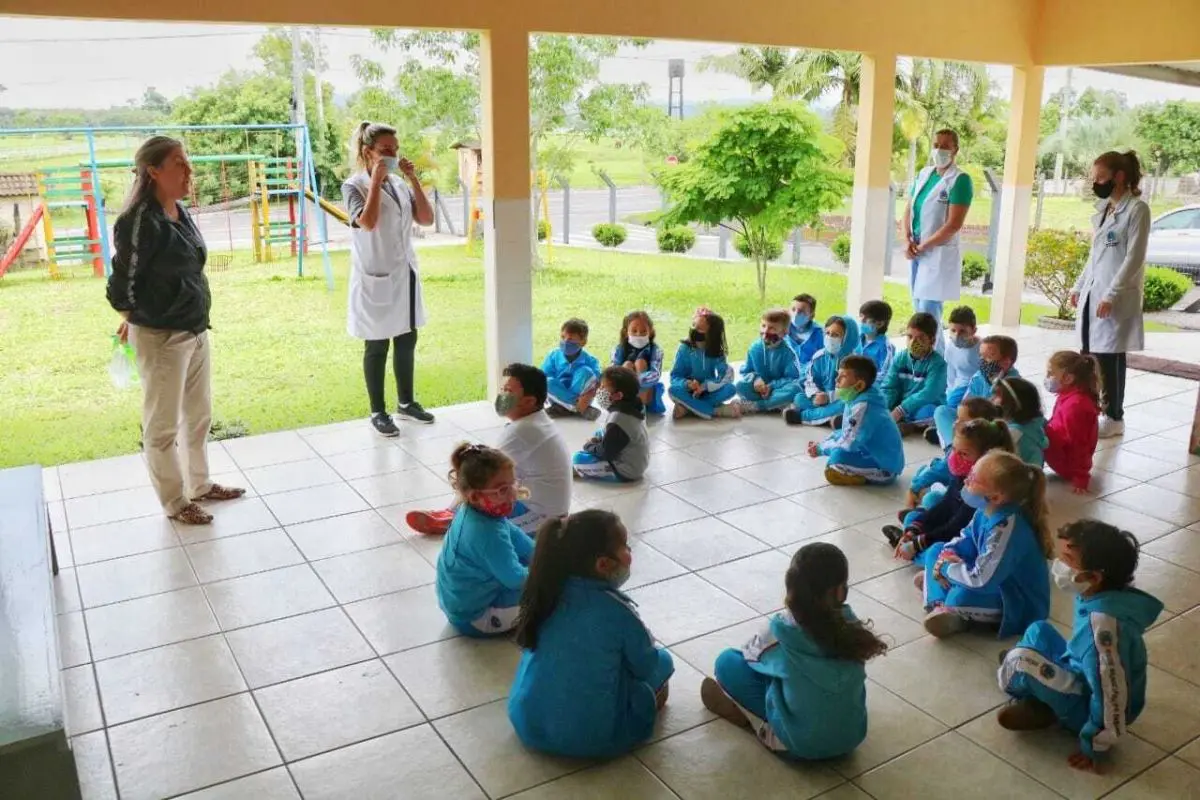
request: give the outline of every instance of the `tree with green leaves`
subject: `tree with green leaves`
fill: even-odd
[[[732,52],[704,57],[699,64],[699,70],[717,72],[741,78],[750,84],[752,90],[756,91],[769,86],[773,97],[782,99],[793,97],[800,93],[800,87],[796,84],[798,55],[794,49],[775,47],[754,47],[742,46]]]
[[[1137,111],[1136,130],[1148,146],[1147,161],[1156,174],[1183,173],[1200,169],[1200,102],[1173,100],[1163,103],[1140,107]]]
[[[698,223],[728,226],[743,238],[755,265],[760,299],[765,302],[769,253],[778,251],[789,232],[796,227],[818,223],[821,213],[838,208],[850,191],[853,182],[848,172],[833,165],[841,145],[822,132],[820,120],[803,106],[793,103],[771,102],[728,113],[723,123],[688,161],[662,171],[658,178],[671,203],[660,222],[665,227]]]

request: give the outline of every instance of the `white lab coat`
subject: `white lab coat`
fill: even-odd
[[[1120,353],[1144,350],[1144,332],[1143,305],[1146,251],[1151,222],[1151,213],[1147,202],[1127,194],[1101,222],[1107,200],[1099,201],[1092,222],[1094,230],[1088,262],[1073,288],[1078,295],[1077,329],[1081,337],[1085,306],[1089,315],[1089,351],[1093,353]],[[1103,320],[1096,316],[1097,307],[1105,299],[1113,304],[1111,314]]]
[[[943,301],[959,299],[961,290],[962,256],[957,231],[949,240],[921,255],[916,264],[916,271],[911,286],[912,298],[933,301]],[[939,182],[932,187],[921,207],[919,219],[921,235],[926,238],[931,236],[943,226],[948,218],[950,189],[962,171],[955,165],[951,165]],[[927,166],[917,176],[910,195],[914,198],[934,170],[934,166]]]
[[[425,325],[425,315],[418,263],[412,239],[413,221],[413,197],[411,187],[396,175],[389,175],[387,179],[402,202],[397,203],[390,192],[381,187],[380,210],[376,227],[370,231],[356,226],[351,228],[351,267],[349,284],[347,330],[352,337],[367,340],[390,339]],[[367,197],[372,179],[366,172],[359,172],[347,179]],[[410,319],[410,284],[415,281],[415,319]]]

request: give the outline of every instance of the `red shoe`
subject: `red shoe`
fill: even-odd
[[[409,511],[405,517],[405,523],[415,532],[426,535],[442,535],[446,533],[454,517],[454,511],[448,509],[436,511]]]

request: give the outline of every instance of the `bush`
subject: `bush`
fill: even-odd
[[[666,253],[685,253],[693,247],[696,241],[696,234],[688,226],[677,226],[666,228],[660,228],[656,235],[659,251]]]
[[[1026,283],[1047,297],[1057,310],[1057,318],[1067,320],[1074,318],[1074,311],[1070,304],[1070,294],[1076,282],[1086,265],[1090,247],[1089,237],[1085,233],[1047,229],[1041,229],[1029,235],[1026,263]]]
[[[539,219],[537,223],[537,239],[539,242],[544,241],[550,236],[550,225],[548,221],[544,219]]]
[[[844,266],[849,264],[850,258],[851,242],[849,234],[845,233],[839,233],[831,243],[831,248],[832,254],[836,261]]]
[[[1149,312],[1165,310],[1176,304],[1191,289],[1192,283],[1188,278],[1176,271],[1165,267],[1155,266],[1148,266],[1145,272],[1143,310]]]
[[[0,255],[3,255],[15,237],[15,231],[12,223],[4,219],[0,219]]]
[[[989,272],[989,265],[985,254],[973,251],[966,251],[963,255],[963,265],[961,279],[961,285],[967,286],[987,276]]]
[[[767,243],[764,258],[768,261],[774,261],[779,259],[783,255],[784,246],[782,240],[772,240]],[[744,258],[753,259],[754,255],[751,253],[749,245],[745,238],[742,234],[738,234],[734,241],[735,248]]]
[[[625,225],[610,223],[599,223],[592,228],[592,235],[594,239],[606,247],[616,247],[623,243],[627,237],[627,231]]]

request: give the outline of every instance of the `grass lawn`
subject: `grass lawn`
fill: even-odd
[[[105,303],[103,283],[78,270],[72,278],[51,282],[43,272],[8,274],[0,284],[0,467],[35,462],[50,465],[132,452],[138,447],[140,392],[114,390],[107,375],[116,316]],[[242,421],[252,434],[364,417],[367,409],[361,374],[361,344],[345,333],[345,295],[348,254],[334,254],[337,287],[329,293],[322,277],[296,278],[293,263],[241,264],[210,275],[213,293],[214,409],[217,420]],[[556,343],[561,320],[580,315],[592,325],[592,351],[606,361],[624,313],[638,306],[650,310],[669,358],[696,305],[707,304],[727,319],[731,357],[740,360],[757,332],[760,311],[753,268],[747,264],[556,247],[555,261],[534,278],[535,352],[537,360]],[[484,374],[482,262],[457,247],[423,249],[421,258],[429,325],[421,330],[417,375],[419,400],[429,407],[484,398],[486,385]],[[843,311],[846,278],[819,270],[773,268],[768,281],[773,304],[784,305],[796,292],[807,291],[819,298],[819,317]],[[903,286],[887,285],[886,296],[900,321],[912,312]],[[967,298],[984,322],[989,317],[989,299]],[[1050,309],[1027,305],[1022,316],[1029,323]],[[320,259],[309,262],[319,274]]]

